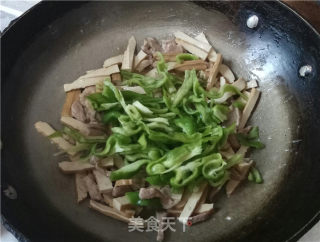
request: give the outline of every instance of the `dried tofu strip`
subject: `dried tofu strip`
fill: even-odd
[[[141,62],[146,59],[148,55],[142,50],[140,50],[138,54],[137,55],[136,57],[135,55],[134,62],[134,69],[136,69]]]
[[[212,48],[208,55],[208,60],[212,62],[216,62],[217,56],[217,54],[213,47]],[[210,45],[209,41],[207,39],[204,33],[203,32],[201,33],[194,38],[202,42],[206,43]]]
[[[198,203],[198,206],[204,203],[205,203],[208,193],[208,189],[209,191],[208,187],[206,187],[203,192],[201,197]]]
[[[71,117],[61,117],[60,121],[65,125],[77,130],[81,133],[86,136],[102,135],[105,133],[101,130],[90,128],[90,126],[85,123],[82,122]]]
[[[260,91],[254,88],[253,88],[250,93],[248,102],[247,103],[243,111],[242,116],[240,123],[239,128],[240,129],[244,128],[255,106],[260,95]]]
[[[181,199],[174,207],[174,209],[182,209],[185,205],[189,199],[192,193],[193,192],[189,191],[189,189],[185,189],[185,191],[184,191]]]
[[[99,160],[99,166],[105,168],[110,168],[114,166],[114,161],[113,157],[106,157],[106,158]]]
[[[226,193],[228,197],[234,192],[236,188],[240,185],[241,181],[241,180],[232,179],[228,181],[226,185]],[[241,174],[241,177],[246,177],[253,163],[252,161],[249,163],[243,163],[239,164],[240,168],[239,170]]]
[[[106,67],[104,68],[114,65],[118,65],[122,63],[123,59],[123,54],[109,58],[104,61],[103,67]]]
[[[189,36],[184,33],[179,31],[179,32],[174,33],[174,36],[178,39],[190,44],[208,53],[211,51],[212,47],[208,44],[201,41],[195,39]]]
[[[247,89],[255,88],[258,87],[258,84],[256,80],[249,80],[251,81],[247,82]]]
[[[121,213],[114,209],[100,203],[93,200],[90,200],[90,208],[91,208],[103,214],[118,220],[129,224],[130,220],[129,218],[125,216]]]
[[[176,60],[176,55],[178,54],[169,54],[165,53],[163,54],[162,54],[165,61],[166,62],[175,62]],[[159,54],[158,56],[156,52],[153,56],[153,57],[157,60],[161,59],[159,57]]]
[[[73,90],[66,93],[66,99],[62,109],[61,116],[65,116],[70,117],[71,115],[71,107],[75,100],[76,101],[78,99],[81,92],[80,90]]]
[[[118,65],[113,65],[106,68],[102,68],[90,71],[87,74],[80,77],[78,79],[92,78],[97,77],[106,77],[112,75],[110,74],[119,73],[120,71]]]
[[[134,209],[127,209],[123,211],[123,213],[126,217],[130,218],[134,217],[134,216],[136,212],[136,210]]]
[[[195,224],[206,220],[209,219],[213,211],[213,208],[212,210],[205,212],[199,214],[191,217],[190,216],[189,221],[192,223],[190,224]]]
[[[199,48],[195,47],[195,46],[184,41],[179,39],[177,39],[175,40],[177,44],[181,45],[184,49],[193,54],[197,56],[203,60],[207,60],[206,59],[208,56],[208,52],[205,51]]]
[[[109,177],[107,177],[104,171],[96,169],[97,170],[93,170],[93,174],[96,180],[98,187],[100,193],[111,193],[113,189],[113,186],[111,181]]]
[[[119,85],[120,85],[120,84],[122,80],[121,75],[120,73],[115,73],[111,75],[111,79],[114,84]]]
[[[136,71],[141,72],[146,68],[150,66],[151,64],[152,66],[153,61],[148,59],[141,61],[139,65],[135,68]]]
[[[59,162],[58,165],[62,172],[68,174],[78,173],[81,172],[89,170],[93,170],[94,168],[94,166],[93,165],[89,163],[75,162],[65,161],[61,161],[63,162]]]
[[[51,138],[50,141],[55,144],[62,150],[66,152],[70,155],[75,155],[76,153],[77,152],[71,150],[75,147],[74,146],[61,137],[53,137],[55,138]],[[39,121],[34,124],[34,125],[37,131],[43,135],[47,137],[55,133],[56,132],[48,123],[40,121]]]
[[[166,210],[168,214],[172,215],[172,216],[176,217],[180,216],[180,215],[182,211],[182,209],[179,209],[171,208]]]
[[[104,202],[107,204],[109,205],[107,206],[113,207],[113,199],[112,195],[108,194],[102,194]]]
[[[212,203],[204,203],[202,204],[201,204],[195,209],[194,214],[197,214],[207,212],[213,210],[214,204]]]
[[[123,58],[122,65],[121,69],[124,70],[132,71],[133,70],[134,54],[136,46],[136,41],[134,37],[135,36],[131,36],[128,42],[128,45],[126,51],[124,53]]]
[[[238,87],[236,88],[240,90],[238,91],[242,91],[246,86],[246,82],[243,78],[239,78],[238,80],[231,84],[232,85],[236,87]],[[235,95],[231,92],[227,92],[220,98],[214,99],[214,102],[217,103],[222,103],[224,102],[233,95]]]
[[[75,185],[76,189],[77,201],[78,203],[82,201],[87,198],[88,191],[84,180],[84,177],[86,177],[86,173],[84,172],[80,172],[75,174]]]
[[[102,200],[102,197],[99,191],[98,187],[94,178],[93,174],[90,173],[84,178],[86,186],[87,187],[90,198],[98,201]]]
[[[233,73],[230,68],[226,65],[225,64],[221,64],[219,68],[219,71],[223,77],[224,76],[229,82],[229,83],[233,83],[235,81],[235,77]]]
[[[128,199],[127,196],[121,196],[123,197],[118,197],[113,199],[113,208],[119,211],[123,211],[122,212],[127,209],[133,208],[133,206]]]
[[[196,207],[203,193],[206,189],[207,187],[207,183],[204,183],[200,185],[198,190],[192,193],[189,199],[185,205],[183,210],[178,219],[180,222],[186,224],[188,220],[188,219],[192,214]]]
[[[219,71],[219,67],[222,62],[222,56],[221,54],[217,54],[217,58],[215,63],[214,64],[210,69],[209,78],[208,76],[207,85],[207,90],[210,90],[215,84],[217,75]]]
[[[133,185],[134,181],[133,183],[133,179],[119,179],[121,180],[117,180],[115,183],[116,188],[118,186],[122,186]]]
[[[202,60],[194,60],[190,61],[185,61],[181,64],[177,64],[174,66],[174,70],[178,71],[193,70],[191,69],[200,70],[206,70],[208,67],[208,63]]]
[[[76,89],[81,89],[85,88],[89,86],[93,86],[102,83],[106,77],[93,77],[95,78],[90,78],[78,79],[72,83],[64,84],[64,91],[67,92]]]

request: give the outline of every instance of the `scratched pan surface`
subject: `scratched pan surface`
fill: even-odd
[[[33,125],[38,120],[47,121],[58,129],[60,112],[65,96],[62,85],[72,81],[88,70],[101,67],[106,58],[123,52],[129,37],[134,34],[140,46],[145,37],[167,38],[175,31],[180,30],[192,35],[203,31],[218,52],[223,53],[224,61],[233,69],[237,76],[258,80],[262,91],[261,101],[249,123],[261,126],[261,139],[266,145],[265,149],[253,152],[252,156],[260,169],[265,181],[262,185],[246,184],[237,190],[231,198],[221,195],[216,204],[216,213],[209,221],[193,226],[182,232],[182,225],[177,223],[174,227],[176,232],[166,233],[166,241],[276,241],[295,240],[319,219],[320,197],[319,121],[320,117],[319,103],[320,83],[319,77],[320,47],[320,36],[306,23],[282,4],[275,2],[200,3],[184,2],[126,2],[58,3],[51,2],[38,5],[25,15],[2,36],[2,165],[2,192],[9,184],[16,189],[18,197],[14,201],[2,195],[2,212],[4,224],[21,240],[45,241],[155,241],[155,233],[128,232],[127,225],[90,210],[87,203],[76,205],[73,177],[61,174],[56,165],[61,158],[52,156],[58,150],[35,131]],[[246,18],[252,14],[259,16],[260,22],[255,31],[246,28]],[[311,74],[303,78],[298,75],[299,68],[307,63],[314,69]]]

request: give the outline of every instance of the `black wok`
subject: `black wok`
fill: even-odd
[[[250,122],[261,126],[261,137],[267,148],[252,154],[265,179],[264,185],[245,184],[229,199],[222,195],[216,204],[217,210],[212,219],[191,227],[184,233],[181,225],[176,224],[177,231],[166,234],[167,241],[295,241],[319,220],[320,200],[320,109],[320,36],[312,27],[286,6],[278,2],[242,2],[93,2],[89,3],[63,2],[44,2],[36,6],[5,31],[1,38],[2,95],[1,100],[1,119],[2,137],[1,172],[2,192],[10,185],[17,193],[16,200],[2,194],[2,218],[5,226],[22,241],[147,241],[155,239],[154,233],[129,232],[125,224],[99,214],[89,209],[86,204],[76,205],[73,178],[60,174],[56,163],[61,158],[51,156],[57,151],[47,140],[35,132],[32,124],[39,120],[47,121],[58,128],[60,111],[65,97],[62,84],[73,81],[87,70],[100,67],[107,57],[123,52],[129,35],[134,34],[140,45],[144,37],[150,36],[165,38],[178,29],[193,35],[203,30],[217,50],[223,54],[225,60],[238,76],[259,80],[262,95],[259,105]],[[246,19],[254,13],[260,20],[256,29],[246,28]],[[312,71],[305,77],[299,76],[299,67],[310,64]]]

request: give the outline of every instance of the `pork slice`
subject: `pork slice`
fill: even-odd
[[[71,113],[72,117],[73,117],[78,120],[82,122],[86,122],[87,118],[85,113],[84,108],[81,103],[80,100],[76,100],[75,103],[74,101],[71,107]]]
[[[130,185],[127,185],[123,186],[115,186],[112,191],[112,195],[113,197],[117,197],[124,196],[126,192],[128,192],[132,191],[132,189]]]
[[[141,48],[143,51],[149,55],[154,56],[152,55],[158,51],[162,51],[161,45],[159,43],[157,39],[148,37],[149,38],[144,39],[144,42],[142,47]]]
[[[95,181],[93,174],[89,173],[84,179],[87,189],[89,193],[90,198],[94,200],[100,201],[102,198],[100,193],[96,182]]]
[[[213,212],[213,210],[209,210],[209,211],[204,212],[197,215],[193,216],[188,219],[188,221],[190,221],[192,225],[206,220],[210,218],[210,217]]]
[[[88,192],[84,178],[86,177],[86,173],[85,172],[75,173],[75,183],[76,187],[77,201],[78,203],[82,201],[86,198],[87,198],[87,194]]]
[[[183,53],[184,50],[182,46],[176,43],[174,39],[171,39],[167,40],[162,40],[161,44],[163,51],[163,53],[168,54],[178,54]]]
[[[149,188],[141,188],[139,191],[139,195],[140,199],[144,199],[159,198],[164,209],[168,209],[174,206],[174,201],[167,193],[167,192],[162,191],[157,188],[151,187],[147,187]]]
[[[165,212],[158,212],[157,210],[156,215],[156,217],[159,222],[159,226],[157,236],[157,241],[163,241],[164,239],[164,226],[165,224],[163,222],[163,218],[167,216],[167,213]]]
[[[95,86],[92,86],[85,88],[79,96],[79,100],[82,105],[86,115],[86,118],[87,122],[93,123],[97,123],[96,114],[96,112],[91,105],[90,101],[86,98],[88,96],[94,93],[96,93],[96,88]]]

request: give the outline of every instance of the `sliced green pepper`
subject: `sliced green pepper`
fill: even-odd
[[[179,167],[174,170],[175,174],[175,176],[170,179],[170,185],[175,188],[178,188],[183,187],[189,184],[198,178],[201,173],[201,169],[200,168],[202,164],[200,159],[197,160],[193,161],[190,162],[185,165]]]
[[[177,63],[181,63],[186,60],[195,60],[199,59],[198,57],[192,54],[184,53],[176,55],[176,61]]]
[[[153,209],[158,209],[162,208],[162,206],[159,198],[145,199],[140,199],[139,194],[139,192],[128,192],[125,194],[128,199],[130,203],[136,206],[140,206],[147,207]]]
[[[184,116],[180,118],[174,120],[175,124],[183,130],[183,132],[187,134],[187,135],[191,135],[191,134],[195,133],[196,129],[196,124],[193,118],[189,116]]]
[[[239,143],[245,146],[252,147],[257,149],[261,149],[265,147],[265,145],[264,144],[260,142],[259,137],[259,128],[257,127],[253,127],[247,135],[245,134],[240,133],[236,135],[237,139],[238,139]]]
[[[113,181],[121,179],[127,179],[131,178],[136,174],[137,174],[142,166],[148,163],[148,160],[144,159],[143,160],[139,160],[125,166],[115,171],[112,171],[110,175],[110,179]]]

